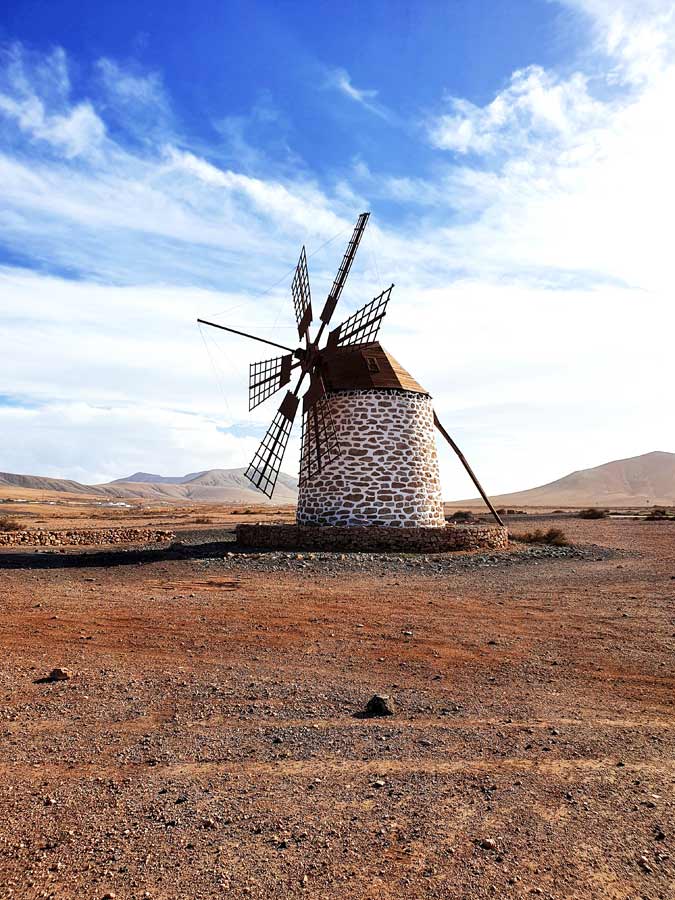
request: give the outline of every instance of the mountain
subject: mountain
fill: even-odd
[[[110,484],[116,484],[132,482],[135,483],[160,484],[183,484],[188,482],[199,476],[206,474],[206,472],[201,472],[193,473],[183,476],[163,476],[149,473],[137,472],[130,476],[113,480]],[[229,471],[227,470],[218,470],[221,471]]]
[[[523,491],[491,497],[494,506],[524,506],[575,507],[598,506],[602,507],[645,506],[675,506],[675,453],[656,451],[635,457],[609,462],[595,467],[574,472],[548,484]]]
[[[549,484],[491,498],[496,506],[586,507],[591,506],[623,507],[656,505],[675,506],[675,453],[653,452],[632,458],[614,461],[592,468],[574,472]],[[140,472],[106,484],[86,485],[70,480],[0,472],[0,498],[27,499],[47,492],[53,500],[55,493],[100,499],[126,500],[141,499],[162,503],[181,502],[242,503],[259,505],[271,502],[244,477],[242,469],[216,469],[192,473],[182,476],[165,476]],[[273,504],[294,504],[297,500],[297,479],[281,472],[274,495]],[[458,501],[453,505],[475,505],[479,500]]]
[[[30,490],[50,491],[89,495],[95,492],[92,488],[71,480],[60,479],[38,476],[13,474],[0,472],[0,488],[16,488]]]
[[[141,472],[106,484],[86,485],[70,480],[6,473],[0,473],[0,497],[25,497],[29,491],[84,495],[104,499],[143,499],[161,502],[194,502],[263,504],[272,502],[277,505],[296,503],[297,497],[297,479],[281,472],[279,476],[273,501],[254,488],[245,476],[243,469],[214,469],[181,476],[162,476]]]

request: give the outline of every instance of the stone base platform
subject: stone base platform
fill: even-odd
[[[268,548],[294,550],[370,552],[379,551],[435,553],[455,551],[503,550],[508,546],[508,530],[496,524],[460,525],[449,524],[444,527],[329,526],[307,526],[287,524],[238,524],[236,528],[237,543],[242,546],[260,549]]]

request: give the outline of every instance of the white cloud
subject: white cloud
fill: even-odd
[[[135,74],[126,70],[115,61],[108,58],[101,58],[96,65],[108,95],[116,95],[127,103],[142,105],[148,107],[168,107],[168,102],[160,73],[154,72],[147,74]]]
[[[435,117],[428,124],[430,140],[435,147],[459,152],[490,153],[515,149],[523,151],[537,141],[552,139],[574,142],[579,133],[589,128],[597,128],[605,119],[606,107],[589,96],[586,77],[577,72],[565,81],[537,66],[533,65],[512,75],[510,85],[485,107],[479,107],[461,98],[449,98],[448,103],[452,111]]]
[[[609,74],[611,79],[639,84],[659,76],[665,66],[672,62],[675,49],[675,8],[670,0],[559,0],[562,4],[580,12],[590,19],[594,26],[598,49],[607,54],[612,64]]]
[[[0,113],[17,125],[19,129],[34,141],[47,143],[57,150],[61,150],[67,159],[88,155],[98,152],[105,138],[105,126],[88,101],[69,106],[68,97],[70,86],[63,50],[56,50],[35,64],[17,44],[5,51],[3,74],[0,84]],[[53,108],[47,111],[41,91],[48,97]]]
[[[358,88],[352,83],[350,74],[344,69],[338,68],[330,72],[327,79],[327,86],[336,89],[349,98],[380,118],[387,119],[391,118],[391,112],[377,101],[378,91],[374,89],[366,89]]]
[[[349,74],[343,69],[337,69],[334,74],[334,80],[335,86],[352,99],[360,103],[365,104],[377,97],[377,91],[373,89],[359,89],[352,85]]]
[[[598,96],[593,95],[588,77],[578,72],[563,79],[537,67],[515,73],[510,84],[483,108],[464,101],[452,101],[452,112],[442,112],[428,123],[430,140],[436,147],[472,155],[471,161],[447,167],[441,196],[463,217],[462,226],[446,229],[452,248],[468,269],[533,281],[543,277],[562,286],[579,281],[621,283],[649,290],[670,291],[673,282],[669,258],[669,218],[675,195],[671,161],[675,156],[675,124],[668,112],[675,101],[675,64],[661,58],[658,66],[652,58],[650,80],[621,89],[614,83],[615,68],[625,62],[620,43],[602,84],[596,72],[593,79]],[[594,7],[597,17],[603,4],[583,3],[584,7]],[[609,12],[604,22],[606,30],[614,26]],[[644,28],[657,27],[652,19],[644,18]]]
[[[216,318],[223,308],[234,308],[239,322],[259,334],[273,339],[289,333],[273,326],[271,308],[258,305],[252,296],[165,287],[115,287],[86,282],[76,282],[5,268],[0,270],[3,323],[11,337],[3,354],[3,385],[11,384],[14,405],[0,407],[0,430],[3,436],[1,467],[3,471],[33,472],[98,482],[139,470],[160,469],[165,473],[247,465],[272,415],[274,401],[250,415],[247,408],[248,362],[269,355],[264,348],[205,328],[206,352],[196,317]],[[289,455],[287,470],[294,471],[297,462]]]
[[[0,408],[0,426],[3,436],[3,465],[5,470],[23,474],[39,473],[51,477],[72,478],[87,483],[102,483],[139,471],[146,471],[149,464],[162,470],[156,474],[184,474],[195,470],[196,447],[201,468],[236,468],[252,456],[258,441],[255,437],[241,438],[220,431],[217,420],[206,416],[140,404],[109,407],[78,402],[56,402],[27,409],[10,407]],[[82,455],[82,444],[87,445],[87,458]]]

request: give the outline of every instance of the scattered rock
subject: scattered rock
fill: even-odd
[[[387,695],[374,694],[367,703],[364,711],[366,717],[375,717],[390,716],[395,714],[394,706],[389,696]]]
[[[491,838],[485,838],[480,841],[480,848],[487,850],[495,850],[497,845],[495,840]]]
[[[51,671],[48,677],[50,681],[61,681],[68,680],[73,677],[72,671],[66,668],[60,667],[54,667]]]

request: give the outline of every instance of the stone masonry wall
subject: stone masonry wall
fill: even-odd
[[[298,525],[410,527],[441,527],[445,526],[434,431],[432,402],[430,396],[401,390],[355,390],[330,394],[330,407],[342,454],[299,488],[297,519]]]
[[[236,526],[237,543],[242,546],[254,548],[271,548],[291,550],[346,551],[384,551],[437,553],[462,550],[502,550],[508,547],[508,533],[506,528],[498,525],[448,525],[442,528],[430,527],[393,528],[386,526],[345,526],[339,527],[305,526],[286,524],[243,524]]]
[[[170,531],[141,528],[111,528],[113,529],[89,530],[72,529],[55,531],[37,530],[33,531],[25,530],[5,532],[0,532],[0,546],[46,546],[101,545],[123,543],[156,543],[170,540],[175,537],[175,533]]]

